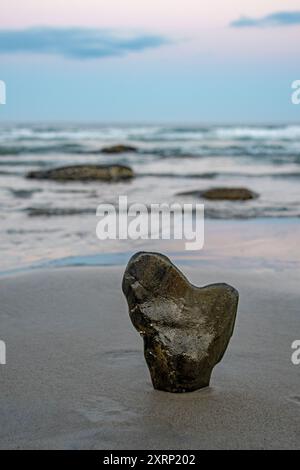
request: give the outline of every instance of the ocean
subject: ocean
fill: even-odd
[[[100,243],[95,234],[97,206],[101,203],[117,204],[119,195],[126,195],[129,202],[142,202],[148,205],[157,202],[205,202],[205,219],[239,220],[258,219],[298,219],[300,214],[300,126],[294,125],[276,126],[179,126],[141,125],[48,125],[0,125],[0,183],[2,270],[37,265],[42,262],[92,254],[98,255],[120,250],[120,246]],[[137,176],[132,181],[115,183],[87,182],[58,183],[51,181],[25,179],[29,171],[83,163],[119,163],[131,166]],[[221,201],[203,201],[192,196],[184,197],[177,194],[181,192],[201,190],[220,186],[245,187],[259,194],[260,198],[243,202]],[[139,151],[113,155],[107,155],[100,152],[103,147],[120,143],[136,147]],[[121,252],[130,251],[130,245],[123,241]]]

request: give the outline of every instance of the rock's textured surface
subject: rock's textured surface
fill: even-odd
[[[211,200],[223,200],[242,201],[254,199],[258,198],[259,196],[258,194],[246,188],[232,187],[233,188],[227,187],[221,187],[217,188],[213,188],[203,191],[199,190],[180,193],[177,195],[186,196],[191,196],[200,197]]]
[[[116,154],[128,152],[136,152],[137,150],[135,147],[126,145],[123,145],[119,144],[121,145],[116,145],[108,147],[104,147],[101,151],[103,153],[112,154]]]
[[[27,178],[46,179],[60,181],[86,181],[90,180],[113,181],[123,180],[132,178],[134,174],[132,169],[126,166],[118,165],[77,165],[75,166],[70,166],[41,171],[35,171],[28,173]]]
[[[200,288],[191,285],[181,272],[172,264],[168,258],[160,254],[141,252],[133,256],[129,262],[124,274],[122,287],[129,306],[129,315],[134,326],[143,337],[145,358],[149,368],[154,388],[170,392],[184,392],[193,391],[209,385],[213,367],[222,359],[233,332],[237,310],[238,300],[238,292],[232,287],[226,284],[215,284]]]

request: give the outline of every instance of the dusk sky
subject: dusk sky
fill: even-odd
[[[0,79],[7,83],[7,104],[0,107],[0,120],[4,120],[133,122],[225,123],[300,122],[300,106],[291,105],[291,82],[300,78],[299,59],[300,29],[300,0],[211,0],[207,3],[196,0],[22,0],[11,0],[2,3],[0,21]]]

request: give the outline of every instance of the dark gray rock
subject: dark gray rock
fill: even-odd
[[[111,154],[116,154],[130,152],[135,152],[138,150],[135,147],[126,145],[118,144],[120,145],[116,145],[108,147],[104,147],[101,151],[102,153]]]
[[[212,188],[203,191],[199,190],[192,191],[179,193],[176,195],[181,196],[193,196],[202,198],[210,200],[223,200],[242,201],[254,199],[258,198],[259,196],[258,194],[246,188],[238,187],[215,187],[217,188]]]
[[[124,274],[122,287],[128,303],[130,317],[134,326],[143,337],[145,358],[149,368],[154,388],[170,392],[184,392],[193,391],[208,386],[213,368],[222,359],[233,332],[237,310],[238,300],[238,292],[232,287],[226,284],[215,284],[200,288],[193,286],[168,258],[160,254],[141,252],[133,256],[129,262]]]
[[[258,194],[246,188],[242,188],[235,187],[231,188],[227,187],[222,187],[218,188],[212,188],[202,192],[201,196],[206,199],[215,200],[233,200],[235,201],[240,200],[244,201],[254,199],[258,197]]]
[[[28,173],[27,177],[29,178],[53,180],[58,181],[88,181],[92,180],[109,181],[116,181],[129,179],[134,176],[133,170],[129,167],[120,165],[78,165],[74,166],[70,166],[41,171],[35,171]]]

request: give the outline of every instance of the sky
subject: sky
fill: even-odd
[[[299,59],[300,29],[300,0],[212,0],[208,1],[192,0],[17,0],[2,0],[0,20],[0,79],[6,82],[6,105],[0,105],[0,121],[79,121],[153,123],[284,123],[300,121],[300,107],[291,103],[291,83],[300,78]]]

